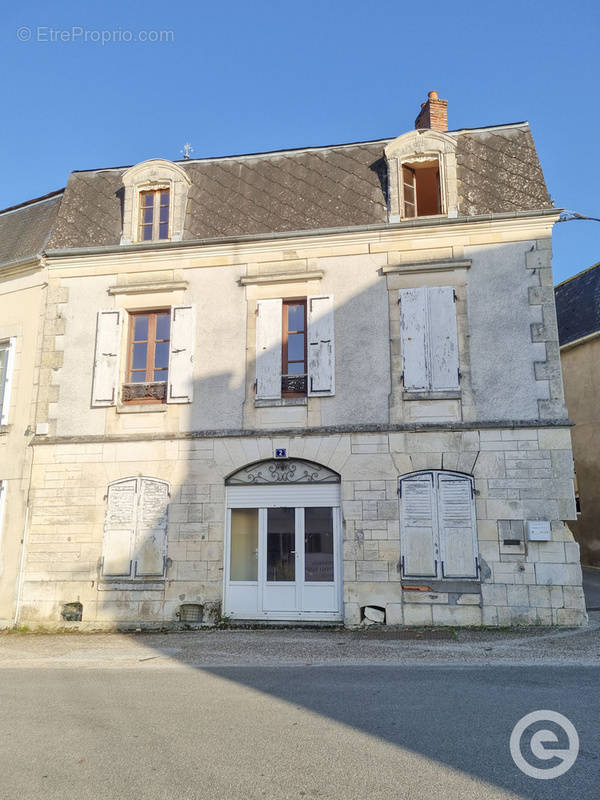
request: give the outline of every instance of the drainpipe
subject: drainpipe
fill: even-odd
[[[14,621],[14,626],[18,625],[18,621],[22,597],[23,580],[24,572],[24,566],[26,547],[26,539],[30,507],[28,501],[26,508],[21,551],[19,567],[19,571]]]

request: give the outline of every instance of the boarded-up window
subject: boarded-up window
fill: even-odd
[[[470,476],[440,471],[428,471],[407,476],[399,480],[400,502],[402,571],[403,577],[428,578],[478,578],[476,519],[473,492],[473,480]]]
[[[102,574],[106,577],[163,577],[165,573],[169,487],[166,482],[149,478],[132,478],[113,482],[108,489],[102,559]]]
[[[423,287],[399,290],[399,298],[401,318],[401,338],[404,388],[409,391],[434,391],[455,390],[459,388],[459,363],[455,293],[453,287]]]

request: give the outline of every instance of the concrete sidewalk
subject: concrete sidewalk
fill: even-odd
[[[206,630],[172,633],[115,634],[0,634],[0,668],[59,667],[136,669],[217,666],[387,665],[482,665],[491,664],[514,665],[565,665],[600,666],[600,621],[593,618],[588,626],[578,629],[558,629],[538,628],[503,630],[404,629],[400,630],[381,629],[360,631],[287,629],[283,630]]]

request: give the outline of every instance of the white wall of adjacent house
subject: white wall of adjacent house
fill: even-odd
[[[0,437],[0,480],[2,485],[0,507],[0,626],[13,624],[23,536],[26,516],[27,490],[29,483],[32,448],[28,447],[35,425],[37,390],[36,380],[38,335],[47,276],[42,269],[0,280],[0,341],[7,345],[7,357]]]

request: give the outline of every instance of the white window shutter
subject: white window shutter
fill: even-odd
[[[453,287],[432,287],[428,288],[429,312],[429,346],[431,363],[430,372],[431,389],[435,391],[440,390],[451,390],[459,388],[459,367],[457,329],[456,306]]]
[[[0,410],[0,425],[7,425],[9,421],[10,404],[12,381],[14,368],[16,345],[16,337],[11,337],[8,342],[8,347],[5,347],[6,356],[5,354],[6,361],[3,378],[4,384],[0,389],[0,395],[2,403]]]
[[[257,304],[256,337],[256,399],[281,399],[282,351],[282,299],[259,300]]]
[[[99,407],[115,405],[117,401],[117,393],[122,324],[122,312],[118,310],[98,311],[97,320],[96,343],[92,395],[92,406]]]
[[[471,480],[467,477],[439,474],[438,479],[438,511],[442,568],[442,576],[448,578],[477,578],[477,540],[475,511]]]
[[[399,295],[401,318],[401,338],[404,386],[406,390],[427,390],[429,387],[427,357],[427,289],[422,287],[411,289],[399,289]]]
[[[137,479],[130,479],[109,485],[102,555],[102,572],[105,577],[127,577],[132,575],[133,555],[133,543],[135,534],[137,495]]]
[[[167,544],[167,520],[169,497],[169,487],[165,482],[142,478],[138,505],[137,524],[134,559],[135,563],[135,575],[143,577],[163,577],[165,569]]]
[[[327,296],[316,296],[308,298],[308,396],[326,396],[335,394],[335,360],[334,337],[334,300],[333,295]]]
[[[436,542],[436,511],[434,495],[433,475],[429,473],[401,480],[401,540],[402,572],[405,577],[436,577],[438,558]]]
[[[193,373],[195,330],[195,307],[191,305],[172,306],[171,313],[170,344],[168,374],[168,380],[167,403],[190,403],[193,399],[194,388],[193,383],[194,377]]]

